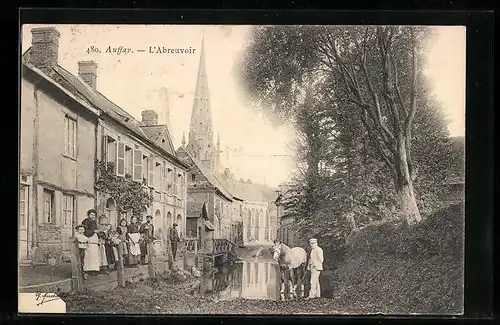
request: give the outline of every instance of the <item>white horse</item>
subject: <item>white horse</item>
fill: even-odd
[[[295,297],[297,296],[296,289],[300,281],[302,295],[304,292],[304,285],[303,280],[304,280],[307,267],[308,257],[306,251],[300,247],[295,247],[291,248],[279,241],[276,240],[272,248],[273,258],[278,262],[282,281],[281,288],[281,293],[284,294],[284,286],[286,279],[285,275],[288,273],[288,278],[290,285],[290,293]]]

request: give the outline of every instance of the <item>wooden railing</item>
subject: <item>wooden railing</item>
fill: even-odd
[[[226,253],[232,254],[236,255],[236,244],[231,241],[227,239],[213,239],[213,249],[212,254],[217,255],[217,254]]]
[[[185,243],[185,252],[188,253],[192,253],[197,254],[199,250],[199,246],[198,241],[196,238],[186,238]]]

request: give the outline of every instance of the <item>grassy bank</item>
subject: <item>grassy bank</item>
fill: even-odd
[[[334,292],[342,310],[350,309],[354,312],[369,313],[379,312],[389,314],[404,314],[408,313],[429,314],[461,314],[463,310],[463,289],[464,273],[463,248],[464,224],[463,205],[459,204],[440,211],[428,217],[416,226],[408,226],[403,222],[391,221],[369,226],[351,235],[345,260],[336,270],[334,278],[339,285]]]

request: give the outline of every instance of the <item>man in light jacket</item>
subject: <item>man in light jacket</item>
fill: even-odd
[[[317,239],[312,238],[310,241],[311,251],[308,265],[308,269],[311,273],[310,282],[310,287],[311,285],[309,296],[305,299],[319,298],[321,294],[320,289],[319,276],[323,268],[323,261],[324,261],[322,248],[319,247],[317,243]]]

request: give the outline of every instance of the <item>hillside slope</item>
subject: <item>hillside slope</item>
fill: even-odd
[[[463,314],[464,259],[464,204],[457,204],[436,213],[414,227],[409,227],[403,222],[388,222],[363,228],[349,238],[348,252],[345,260],[336,270],[334,280],[337,284],[334,296],[343,307],[357,313],[412,314]]]

